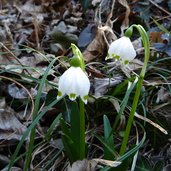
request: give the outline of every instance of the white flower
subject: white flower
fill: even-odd
[[[58,98],[65,95],[66,93],[69,97],[71,101],[75,100],[79,95],[85,104],[87,103],[88,94],[90,87],[90,82],[87,76],[80,67],[76,67],[72,66],[67,70],[66,70],[60,78],[59,80],[58,91]]]
[[[108,53],[108,57],[107,55],[106,59],[116,58],[114,59],[119,60],[122,62],[120,63],[126,64],[133,60],[135,58],[136,54],[136,52],[129,38],[125,36],[121,38],[120,38],[110,44],[112,45],[109,46]]]

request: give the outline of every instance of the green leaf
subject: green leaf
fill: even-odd
[[[153,171],[162,171],[164,166],[164,165],[163,161],[158,161],[153,168]]]
[[[80,131],[79,127],[80,123],[80,114],[77,102],[72,102],[71,109],[71,136],[74,142],[75,146],[72,148],[76,149],[74,150],[75,156],[77,156],[75,160],[78,160],[79,156],[80,146]]]
[[[81,137],[81,131],[80,127],[81,123],[80,118],[80,112],[78,104],[75,100],[74,102],[71,102],[70,110],[71,108],[70,117],[70,128],[68,128],[66,123],[63,118],[62,120],[61,118],[61,125],[63,136],[62,134],[62,139],[66,153],[71,163],[72,163],[77,160],[82,158],[81,154],[81,150],[84,148],[82,142],[83,140],[85,143],[85,137]]]
[[[71,138],[72,137],[70,137],[65,134],[62,135],[62,140],[64,147],[67,158],[68,157],[71,164],[73,163],[75,158],[74,153],[75,155],[73,148],[72,148],[74,143],[73,142]]]
[[[10,171],[11,168],[15,162],[16,159],[19,152],[19,151],[28,135],[32,129],[36,126],[39,121],[48,110],[52,107],[58,102],[62,99],[57,99],[51,103],[47,106],[43,108],[41,112],[40,112],[32,123],[27,129],[25,133],[23,135],[15,150],[14,154],[12,156],[9,164],[8,171]]]
[[[114,168],[112,168],[112,171],[126,171],[130,165],[132,161],[133,155],[132,153],[132,155],[123,161],[118,167]]]
[[[130,95],[137,83],[138,79],[136,76],[135,79],[133,83],[132,83],[128,81],[127,84],[128,82],[128,87],[123,100],[122,101],[120,106],[120,110],[117,116],[116,117],[115,121],[113,125],[113,130],[115,130],[117,126],[119,120],[124,111],[130,97]]]
[[[142,129],[144,133],[142,140],[139,142],[140,143],[128,151],[120,157],[119,157],[117,161],[123,162],[122,163],[122,164],[115,168],[112,168],[112,171],[123,171],[127,170],[128,166],[129,168],[130,163],[132,160],[133,155],[138,151],[140,147],[142,147],[143,144],[146,138],[146,133],[142,125],[140,124],[138,124]],[[111,167],[107,166],[102,169],[104,171],[105,169],[105,171],[109,169]],[[100,141],[104,143],[103,140],[100,140],[100,137],[96,136]],[[150,169],[149,171],[151,171]],[[110,147],[109,148],[110,150]]]
[[[117,97],[115,96],[120,95],[120,93],[125,92],[126,88],[127,85],[129,80],[127,79],[123,81],[123,82],[116,86],[114,90],[111,95]]]
[[[106,115],[103,116],[104,128],[104,140],[107,145],[114,151],[115,151],[114,146],[114,139],[113,134],[111,134],[112,129],[109,121]],[[115,156],[107,149],[109,148],[104,147],[104,158],[106,159],[113,160]]]
[[[62,118],[61,117],[60,122],[63,135],[64,134],[68,136],[70,136],[70,131],[66,124],[65,120]]]
[[[152,171],[153,170],[150,162],[148,159],[142,156],[141,157],[137,162],[137,164],[135,168],[136,171]]]
[[[46,81],[46,79],[50,70],[53,66],[53,65],[57,59],[53,59],[55,60],[51,61],[44,74],[41,80],[38,90],[35,100],[34,110],[32,116],[33,120],[32,124],[28,127],[26,131],[23,135],[13,155],[12,156],[9,166],[8,171],[9,171],[15,162],[15,160],[22,145],[26,137],[31,130],[29,146],[28,151],[26,158],[26,162],[24,170],[27,169],[30,162],[32,151],[34,146],[35,128],[36,125],[40,119],[44,114],[44,111],[43,111],[39,113],[39,107],[42,91],[43,88]],[[57,99],[53,101],[49,106],[53,104],[53,103],[55,104],[61,99],[57,100]],[[43,109],[46,110],[46,109],[47,108]],[[47,105],[46,107],[48,107]]]
[[[54,129],[57,125],[59,125],[61,117],[61,115],[62,117],[61,112],[54,120],[51,125],[47,131],[46,136],[45,134],[45,139],[48,140],[50,140],[51,135]]]
[[[115,153],[117,152],[113,150],[101,137],[97,135],[94,136],[103,144],[103,145],[114,157],[112,158],[114,158],[118,157],[118,153]]]
[[[61,117],[60,121],[62,132],[62,141],[64,146],[65,152],[71,163],[73,163],[75,160],[75,153],[76,155],[74,147],[74,142],[72,138],[71,137],[71,132],[69,128],[68,128],[66,123],[64,119],[62,118]]]

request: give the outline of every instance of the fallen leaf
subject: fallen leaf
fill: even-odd
[[[161,35],[162,43],[158,42],[159,43],[154,43],[153,45],[154,47],[157,51],[166,53],[168,56],[171,56],[171,36],[168,34],[163,34]]]
[[[80,33],[77,44],[78,44],[78,46],[81,50],[85,49],[87,45],[91,43],[91,42],[94,38],[96,34],[97,30],[97,26],[94,24],[88,24],[88,26],[84,28],[82,32]]]
[[[102,159],[93,159],[93,161],[95,161],[101,164],[106,165],[112,167],[116,167],[120,165],[122,163],[119,161],[114,161]]]
[[[26,93],[26,90],[22,88],[18,88],[14,83],[10,84],[8,86],[8,94],[12,97],[18,99],[27,99],[29,96],[27,91]],[[31,89],[31,94],[33,97],[37,94],[37,90],[36,90],[32,88]]]
[[[12,171],[22,171],[22,169],[18,167],[13,167],[9,170]],[[7,171],[9,169],[7,167],[2,170],[3,171]]]
[[[134,5],[133,9],[134,11],[139,13],[140,18],[143,19],[146,24],[148,24],[149,23],[150,15],[151,17],[150,12],[150,6],[151,8],[149,0],[144,0],[142,1],[136,1],[138,2]]]
[[[84,159],[85,160],[79,160],[73,163],[71,167],[70,165],[67,170],[68,171],[94,171],[95,166],[96,168],[97,162],[96,161]]]
[[[10,161],[8,157],[3,154],[0,154],[0,167],[1,169],[8,164],[9,164]]]
[[[161,103],[170,101],[171,97],[171,93],[168,91],[167,90],[167,89],[162,86],[161,87],[158,92],[157,95],[156,103],[157,101],[157,103]]]
[[[124,35],[124,30],[128,28],[129,26],[129,22],[130,8],[127,1],[125,0],[118,0],[119,3],[126,8],[125,16],[121,26],[121,35]]]
[[[155,43],[162,43],[162,39],[161,36],[163,33],[164,32],[154,31],[149,33],[150,41],[152,45]]]
[[[97,97],[99,97],[106,93],[108,89],[118,84],[122,81],[122,77],[120,76],[112,78],[94,78],[94,84],[93,82],[94,88],[94,95]]]
[[[101,0],[92,0],[92,5],[95,6],[101,2]]]
[[[84,58],[87,63],[97,58],[103,58],[101,57],[105,58],[107,54],[107,48],[108,42],[110,42],[117,39],[111,28],[107,26],[103,26],[105,27],[98,27],[96,35],[92,42],[90,43],[83,53]]]
[[[15,111],[11,108],[7,106],[5,108],[1,108],[0,111],[0,140],[20,140],[20,139],[22,135],[24,131],[25,133],[26,127],[26,126],[21,123],[16,116],[16,115]]]
[[[171,164],[167,164],[163,169],[163,171],[170,171],[171,169]]]
[[[65,48],[66,48],[66,49],[70,47],[71,43],[75,43],[75,45],[78,39],[77,35],[70,33],[66,32],[68,31],[63,28],[63,32],[61,28],[65,26],[62,26],[58,27],[54,27],[51,33],[50,34],[50,35],[54,41],[55,43],[59,43],[60,44]]]

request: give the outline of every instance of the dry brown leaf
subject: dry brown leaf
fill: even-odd
[[[163,43],[161,36],[162,36],[163,32],[159,32],[155,31],[157,32],[151,32],[149,33],[150,41],[152,45],[155,43]]]
[[[112,167],[116,167],[120,165],[122,163],[119,161],[114,161],[102,159],[93,159],[93,161],[95,161],[101,164],[106,165]]]
[[[130,8],[126,0],[118,0],[118,2],[126,8],[125,17],[122,23],[121,28],[121,35],[124,35],[124,30],[128,28],[129,26],[129,22]]]
[[[21,137],[23,133],[26,130],[26,126],[25,126],[20,122],[16,116],[16,114],[14,110],[12,108],[8,107],[5,107],[0,109],[0,140],[20,140]]]
[[[106,93],[109,88],[114,86],[118,84],[122,81],[122,77],[120,76],[112,78],[94,78],[94,83],[93,81],[94,89],[94,95],[97,97],[99,97]]]
[[[134,71],[142,68],[144,63],[138,59],[136,58],[130,62],[129,65],[129,69],[132,71]]]
[[[99,70],[92,66],[88,66],[86,69],[86,71],[88,71],[89,76],[93,77],[102,78],[104,77],[104,74]]]
[[[92,0],[92,2],[91,2],[93,6],[95,6],[101,2],[101,0]]]
[[[163,133],[167,135],[169,133],[167,131],[158,124],[143,116],[136,113],[135,114],[136,117],[145,121],[154,126],[154,127],[158,129]]]
[[[112,41],[117,39],[111,28],[107,26],[103,26],[105,27],[99,27],[97,30],[97,31],[96,35],[94,39],[89,45],[83,53],[84,58],[87,63],[97,58],[103,57],[104,58],[106,57],[107,53],[107,49],[108,41],[109,43],[112,39]]]
[[[12,97],[18,99],[23,99],[23,100],[28,98],[29,96],[29,95],[25,88],[19,88],[18,85],[17,87],[15,83],[11,83],[13,84],[9,84],[7,90],[8,88],[8,94]],[[37,92],[37,90],[33,88],[32,89],[31,87],[30,92],[33,97],[36,96]]]
[[[32,0],[28,0],[30,1],[26,1],[24,5],[19,3],[15,1],[14,2],[14,6],[21,14],[22,16],[23,14],[25,19],[25,15],[28,14],[35,14],[35,15],[40,13],[43,12],[43,7],[40,5],[36,5],[32,3]]]
[[[9,170],[12,171],[22,171],[22,169],[18,167],[13,167]],[[5,168],[1,171],[7,171],[9,169]]]
[[[165,87],[161,86],[161,87],[158,92],[157,95],[157,97],[156,102],[158,103],[161,102],[159,103],[167,102],[171,100],[171,93],[168,91],[167,90]]]
[[[68,170],[66,171],[94,171],[94,170],[98,163],[99,164],[100,164],[112,167],[116,167],[122,163],[118,161],[114,161],[102,159],[94,158],[96,159],[89,160],[85,159],[81,161],[80,160],[73,163],[72,167],[69,166]]]
[[[89,160],[85,159],[83,160],[79,160],[73,163],[71,167],[70,165],[67,170],[68,171],[94,171],[95,166],[96,168],[97,162],[94,160]]]

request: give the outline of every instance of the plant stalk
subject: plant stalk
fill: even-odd
[[[79,140],[80,144],[80,151],[79,155],[80,159],[81,160],[85,158],[85,116],[84,103],[80,97],[79,103],[80,101],[80,123],[79,121],[80,125],[79,124],[80,132],[80,142]]]
[[[138,103],[141,90],[143,82],[143,81],[145,74],[148,62],[150,53],[150,44],[147,33],[141,25],[135,25],[135,24],[128,28],[128,30],[133,28],[134,27],[138,30],[140,35],[141,35],[144,48],[145,52],[144,57],[144,64],[141,71],[140,76],[138,81],[134,98],[131,111],[129,117],[128,122],[127,124],[125,133],[120,150],[120,155],[122,156],[126,150],[126,145],[127,147],[128,140],[130,133],[130,132],[134,118],[134,117]]]

